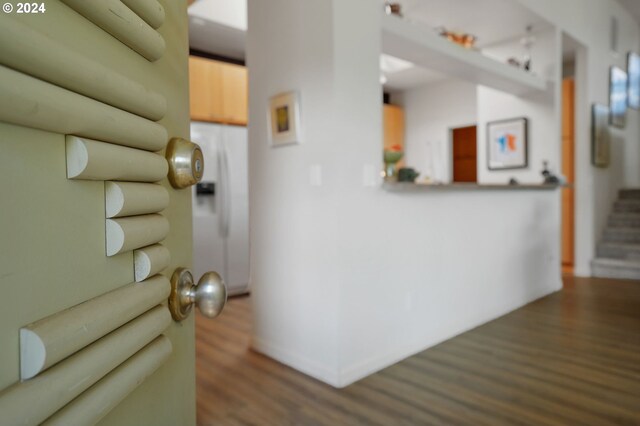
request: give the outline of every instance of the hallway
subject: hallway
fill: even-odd
[[[251,313],[249,297],[230,299],[222,315],[212,322],[197,316],[197,416],[199,425],[326,425],[527,424],[531,425],[556,424],[607,425],[640,424],[640,281],[566,278],[564,290],[538,300],[522,308],[411,357],[343,389],[335,389],[249,349]]]

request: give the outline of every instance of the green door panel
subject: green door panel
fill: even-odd
[[[0,122],[0,273],[0,288],[3,292],[0,302],[0,390],[19,381],[19,331],[20,327],[134,281],[132,251],[109,257],[105,256],[105,219],[104,182],[66,179],[65,135]],[[160,95],[167,101],[167,112],[159,123],[166,129],[169,137],[189,138],[188,81],[187,59],[188,55],[186,1],[162,0],[166,20],[158,29],[166,44],[164,55],[152,64],[112,36],[59,1],[46,1],[47,12],[39,15],[2,14],[0,20],[15,19],[71,50],[108,68]],[[171,340],[173,351],[166,363],[106,416],[100,425],[195,425],[195,366],[194,323],[193,316],[180,323],[173,322],[165,334]],[[169,278],[176,267],[191,267],[191,190],[174,190],[164,178],[161,183],[170,193],[169,207],[161,213],[170,221],[170,232],[162,243],[171,253],[171,265],[161,273]]]

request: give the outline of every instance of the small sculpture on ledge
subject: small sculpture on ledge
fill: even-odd
[[[413,183],[420,173],[415,170],[416,169],[404,167],[398,170],[398,181],[401,182],[408,182]]]
[[[386,14],[391,15],[395,15],[401,18],[403,17],[401,10],[401,4],[396,2],[390,2],[386,1],[384,5],[384,9]]]
[[[545,161],[543,161],[543,169],[541,173],[543,175],[544,179],[544,184],[560,184],[560,179],[556,176],[550,171],[548,169],[548,163],[545,159]]]
[[[477,41],[477,37],[473,34],[451,31],[442,26],[435,29],[439,34],[441,36],[452,42],[461,46],[468,49],[472,49]]]

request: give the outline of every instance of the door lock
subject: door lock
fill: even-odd
[[[227,299],[227,293],[225,283],[217,272],[207,272],[199,280],[197,285],[194,284],[193,276],[189,270],[185,268],[177,268],[174,272],[171,278],[171,292],[169,298],[169,309],[174,320],[181,321],[188,317],[194,304],[195,304],[203,315],[210,318],[218,316],[222,311]]]
[[[203,153],[199,145],[185,139],[179,138],[172,138],[169,142],[166,151],[166,156],[169,166],[168,178],[172,186],[177,189],[185,188],[193,185],[197,183],[202,179],[204,170],[204,160]]]

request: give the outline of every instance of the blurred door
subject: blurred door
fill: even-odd
[[[453,182],[477,182],[477,144],[476,139],[477,127],[476,125],[452,129],[453,161]]]

